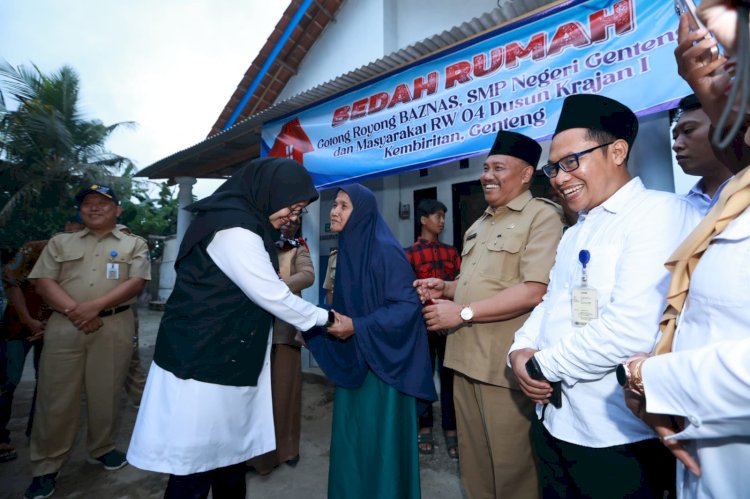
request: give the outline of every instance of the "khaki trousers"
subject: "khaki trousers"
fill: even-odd
[[[269,473],[277,466],[299,455],[300,432],[301,426],[301,402],[302,386],[301,355],[299,347],[283,344],[273,344],[271,355],[271,378],[276,446],[276,450],[255,457],[248,461],[259,473],[264,475]]]
[[[461,479],[468,499],[537,499],[539,491],[536,467],[532,452],[530,432],[531,418],[535,417],[533,404],[522,392],[481,382],[456,372],[454,378],[454,399],[457,422]]]
[[[32,463],[32,476],[38,476],[59,471],[69,455],[77,432],[82,393],[85,389],[88,420],[86,447],[91,457],[99,457],[114,449],[113,433],[120,396],[132,351],[132,339],[134,332],[133,314],[132,309],[102,319],[104,325],[94,333],[86,334],[80,331],[63,315],[54,313],[48,321],[44,338],[45,343],[40,363],[36,411],[30,444],[30,455]]]

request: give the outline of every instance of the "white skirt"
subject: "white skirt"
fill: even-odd
[[[234,387],[178,378],[152,362],[127,455],[128,462],[139,469],[181,475],[206,471],[239,463],[276,448],[273,417],[270,372],[270,356],[271,334],[269,339],[264,362],[256,387]]]

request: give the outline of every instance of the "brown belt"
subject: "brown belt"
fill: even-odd
[[[114,308],[100,311],[98,315],[100,317],[105,317],[117,314],[127,310],[130,308],[130,305],[125,305]]]

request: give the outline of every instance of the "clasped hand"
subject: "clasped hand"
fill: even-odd
[[[65,314],[72,323],[80,330],[86,333],[91,333],[99,329],[104,323],[98,315],[101,310],[91,301],[87,302],[78,303],[72,307],[64,310]]]
[[[328,333],[341,340],[345,340],[354,334],[354,327],[352,319],[345,315],[339,313],[334,310],[335,322],[327,328]]]
[[[424,279],[418,279],[413,282],[413,286],[415,287],[420,299],[423,304],[429,304],[430,301],[435,299],[442,298],[445,287],[445,281],[437,278],[428,278]]]

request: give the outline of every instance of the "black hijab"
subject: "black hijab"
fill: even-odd
[[[269,216],[284,208],[303,201],[314,202],[319,196],[309,174],[302,165],[293,160],[284,158],[259,158],[245,164],[210,196],[186,207],[186,210],[196,213],[196,217],[189,227],[183,239],[175,265],[177,269],[182,258],[189,254],[194,246],[219,230],[240,226],[253,232],[260,236],[275,268],[278,270],[278,261],[274,244],[280,233],[269,223]]]

